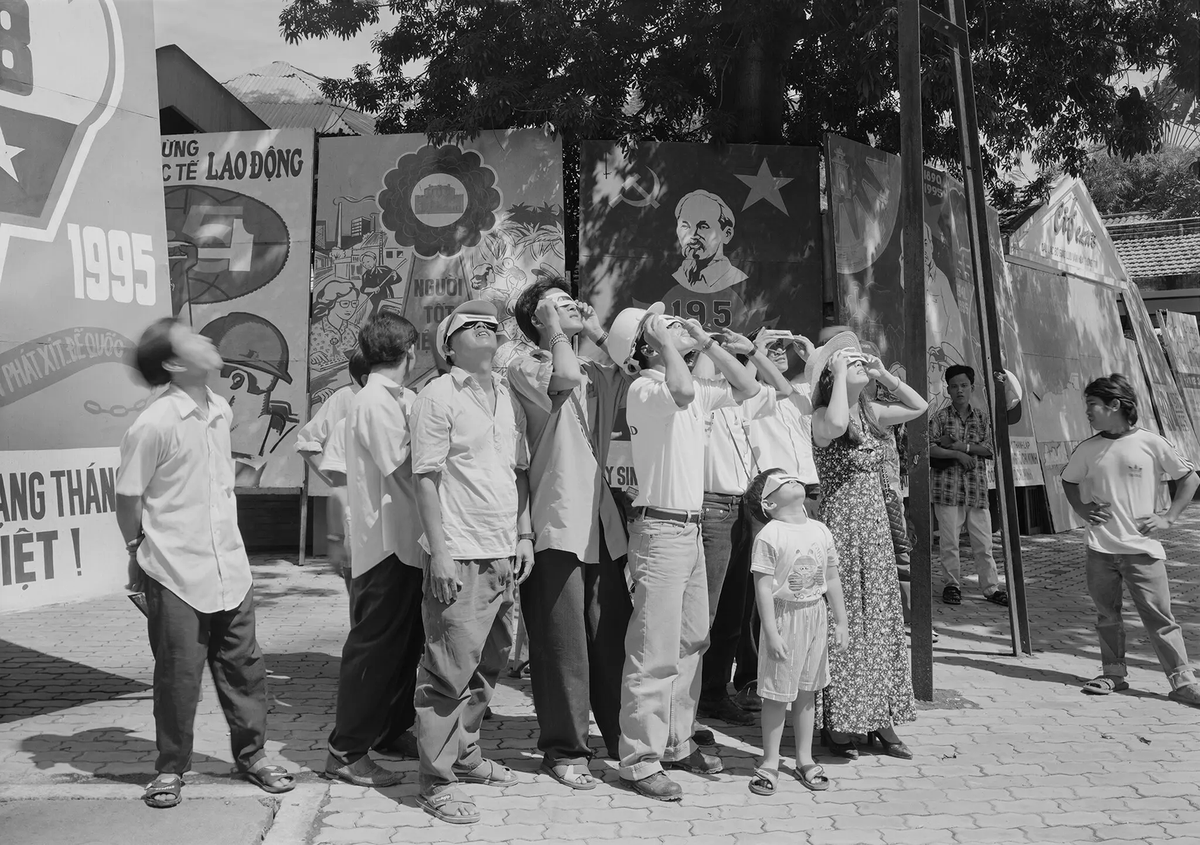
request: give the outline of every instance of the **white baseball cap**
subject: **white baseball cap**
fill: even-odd
[[[636,365],[631,364],[637,339],[649,317],[664,314],[665,304],[660,301],[652,304],[647,308],[627,308],[622,310],[613,321],[604,344],[606,353],[619,368],[631,373],[636,372]]]
[[[483,300],[467,300],[455,308],[453,312],[439,323],[435,335],[435,349],[445,358],[449,352],[449,341],[452,335],[466,324],[476,322],[485,322],[498,330],[499,324],[496,306],[491,302]]]

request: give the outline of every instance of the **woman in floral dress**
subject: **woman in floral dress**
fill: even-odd
[[[822,492],[820,516],[835,538],[849,624],[850,646],[843,653],[829,653],[831,682],[824,692],[824,742],[831,752],[854,759],[859,755],[853,736],[866,734],[870,743],[878,739],[887,754],[910,759],[911,753],[895,733],[895,725],[915,720],[909,651],[904,631],[895,556],[881,481],[888,427],[914,419],[926,412],[927,402],[897,377],[887,372],[877,357],[863,354],[855,335],[843,331],[814,354],[809,375],[814,387],[813,446]],[[879,381],[900,403],[886,405],[868,400],[863,390],[873,381]]]

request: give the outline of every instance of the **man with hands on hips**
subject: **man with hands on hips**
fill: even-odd
[[[525,414],[499,375],[491,371],[498,323],[494,304],[480,300],[463,302],[436,328],[435,347],[451,366],[451,371],[430,382],[420,393],[411,411],[412,469],[417,482],[417,505],[424,531],[422,544],[429,554],[421,609],[427,640],[418,673],[415,701],[420,759],[418,803],[436,819],[463,825],[480,820],[476,805],[455,786],[460,782],[500,786],[516,780],[509,768],[483,757],[478,744],[479,730],[498,677],[507,662],[513,636],[507,620],[516,587],[527,577],[534,562],[529,510],[528,457]]]

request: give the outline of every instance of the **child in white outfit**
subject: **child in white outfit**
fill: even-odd
[[[833,617],[833,647],[842,650],[848,645],[847,618],[838,571],[838,560],[833,537],[826,526],[807,515],[805,483],[781,469],[770,469],[760,474],[749,486],[744,499],[755,517],[765,524],[753,543],[751,562],[756,602],[762,624],[759,653],[758,692],[763,701],[761,713],[764,755],[748,786],[754,794],[769,795],[775,793],[780,762],[780,748],[788,707],[792,706],[797,752],[796,778],[809,790],[822,791],[830,787],[823,769],[812,757],[815,694],[828,684],[829,611]]]

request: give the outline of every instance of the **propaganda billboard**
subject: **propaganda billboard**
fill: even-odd
[[[118,591],[126,579],[126,555],[115,517],[115,479],[121,436],[152,395],[129,367],[128,349],[150,322],[171,312],[157,155],[158,112],[152,4],[127,0],[13,0],[0,9],[0,612]]]
[[[294,447],[297,431],[307,418],[307,362],[314,136],[307,128],[169,136],[161,138],[162,168],[173,313],[212,340],[226,364],[211,387],[229,401],[232,410],[231,439],[238,488],[264,490],[297,489],[303,484],[304,466]]]
[[[662,301],[670,314],[698,320],[710,331],[728,327],[744,334],[761,326],[785,329],[814,339],[822,324],[823,272],[818,149],[810,147],[644,143],[627,150],[611,141],[584,141],[581,150],[580,197],[580,297],[591,302],[606,325],[622,308]],[[612,486],[630,490],[636,486],[623,408],[617,418],[607,469]]]
[[[411,320],[419,334],[417,362],[408,385],[417,389],[435,375],[434,333],[439,322],[466,299],[485,299],[497,304],[504,334],[511,340],[497,358],[502,364],[522,338],[509,309],[525,286],[540,276],[565,276],[561,143],[537,129],[485,132],[463,144],[432,145],[420,134],[320,138],[313,264],[313,292],[309,331],[310,408],[313,412],[336,391],[350,384],[346,357],[356,347],[359,327],[377,311],[392,310]]]

